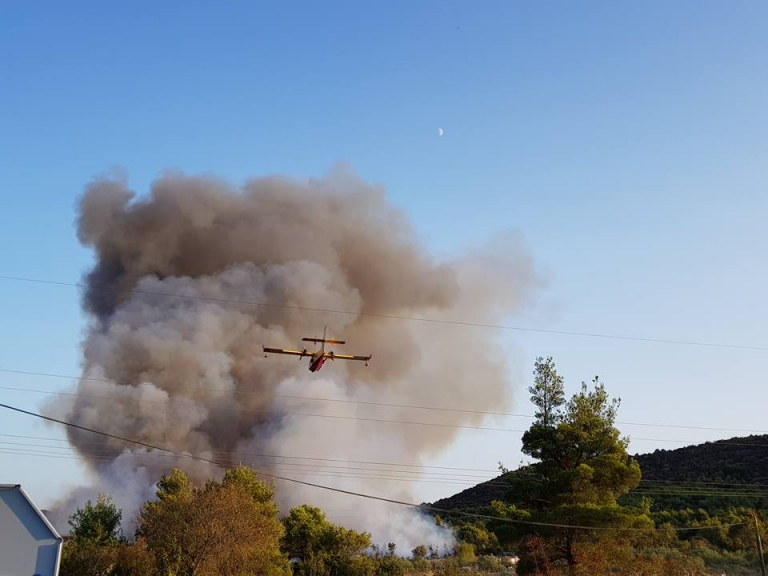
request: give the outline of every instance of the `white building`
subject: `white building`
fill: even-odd
[[[27,496],[19,485],[0,485],[0,576],[58,576],[62,543],[62,539],[42,513]]]

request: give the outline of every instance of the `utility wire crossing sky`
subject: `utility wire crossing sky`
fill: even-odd
[[[73,283],[7,276],[0,276],[0,280],[16,281],[91,289],[126,294],[134,294],[193,300],[201,300],[227,304],[281,308],[322,313],[358,316],[462,326],[560,335],[633,341],[664,344],[668,344],[763,351],[768,351],[768,346],[757,346],[669,339],[622,335],[604,334],[574,331],[566,331],[483,323],[467,321],[436,319],[398,315],[316,308],[275,303],[227,299],[133,289],[121,289],[81,283]]]
[[[407,507],[441,513],[449,513],[481,519],[489,519],[508,523],[562,528],[577,528],[600,531],[656,532],[656,527],[643,528],[604,526],[584,526],[554,523],[538,522],[505,518],[468,512],[460,510],[449,510],[427,505],[421,505],[383,497],[337,488],[264,472],[260,472],[261,475],[274,479],[366,499],[375,500]],[[130,439],[71,423],[0,403],[0,408],[10,410],[95,434],[151,449],[169,453],[180,457],[189,458],[227,468],[227,465],[214,460],[197,456],[193,454],[179,452],[166,448]],[[675,531],[696,531],[713,529],[711,526],[696,526],[694,527],[679,527],[669,528]],[[726,524],[719,524],[718,527],[726,528],[748,524],[745,522]]]

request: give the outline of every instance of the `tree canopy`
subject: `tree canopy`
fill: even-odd
[[[124,541],[121,528],[122,511],[118,509],[109,495],[99,494],[95,503],[89,500],[70,517],[69,521],[71,541],[64,547],[61,562],[61,574],[65,576],[69,574],[81,576],[111,576],[119,550],[118,545]]]
[[[97,500],[95,504],[88,500],[83,508],[78,508],[74,514],[69,520],[72,538],[81,544],[104,545],[116,543],[122,539],[121,525],[122,513],[114,503],[111,496],[102,493],[98,495]]]
[[[252,468],[241,466],[227,472],[221,482],[210,481],[201,489],[193,488],[184,474],[175,469],[158,483],[157,501],[146,503],[139,515],[139,534],[146,540],[148,548],[154,554],[160,573],[180,576],[239,575],[243,574],[264,575],[286,574],[288,563],[278,547],[285,530],[277,518],[277,508],[273,500],[273,488],[258,479],[257,472]]]
[[[304,576],[337,575],[355,573],[355,565],[363,552],[371,546],[371,536],[366,532],[361,533],[329,522],[324,514],[319,508],[307,505],[292,508],[284,521],[285,529],[284,547],[290,558],[298,561],[295,567],[295,572]]]
[[[641,477],[639,465],[627,453],[628,439],[622,437],[614,425],[620,403],[619,399],[610,400],[604,385],[595,377],[592,390],[583,382],[581,390],[570,399],[563,409],[558,409],[554,414],[555,425],[536,421],[523,436],[523,452],[539,461],[531,467],[540,484],[538,495],[547,505],[585,504],[608,505],[615,504],[617,499],[638,485]]]

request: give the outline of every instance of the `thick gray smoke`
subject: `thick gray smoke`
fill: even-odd
[[[457,433],[457,428],[373,422],[380,419],[478,425],[483,416],[315,400],[320,398],[419,405],[455,406],[497,411],[509,404],[511,387],[503,351],[496,348],[491,331],[384,317],[390,315],[490,322],[525,305],[536,284],[531,260],[518,238],[506,237],[449,263],[437,263],[425,252],[404,214],[388,203],[383,189],[365,183],[342,168],[323,178],[302,183],[281,178],[255,178],[239,189],[215,178],[169,174],[156,181],[147,197],[137,197],[120,177],[99,179],[88,186],[79,205],[79,239],[96,254],[83,304],[92,319],[83,344],[83,376],[70,403],[50,405],[47,412],[85,426],[231,464],[250,463],[276,474],[410,501],[413,487],[391,468],[358,463],[368,461],[419,464],[449,447]],[[73,494],[59,506],[59,522],[95,490],[110,490],[129,518],[142,500],[152,496],[154,481],[175,464],[199,481],[220,473],[216,466],[141,449],[72,429],[68,437],[94,473],[94,487]],[[450,536],[389,506],[283,482],[277,485],[282,508],[305,502],[322,505],[334,520],[334,510],[355,510],[365,516],[339,521],[372,531],[377,542],[395,541],[405,551],[420,543],[449,544]],[[336,361],[312,375],[305,360],[281,356],[264,357],[261,345],[296,348],[304,336],[321,335],[324,326],[349,343],[338,351],[373,355],[371,366]],[[399,481],[380,478],[395,473]]]

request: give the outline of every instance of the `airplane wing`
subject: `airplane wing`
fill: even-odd
[[[371,360],[372,355],[366,356],[348,355],[344,354],[337,354],[332,352],[328,352],[324,354],[326,358],[345,360],[352,360],[365,361],[367,362]]]
[[[291,350],[263,347],[263,352],[266,353],[282,354],[289,355],[307,356],[311,356],[311,353],[304,351]]]

